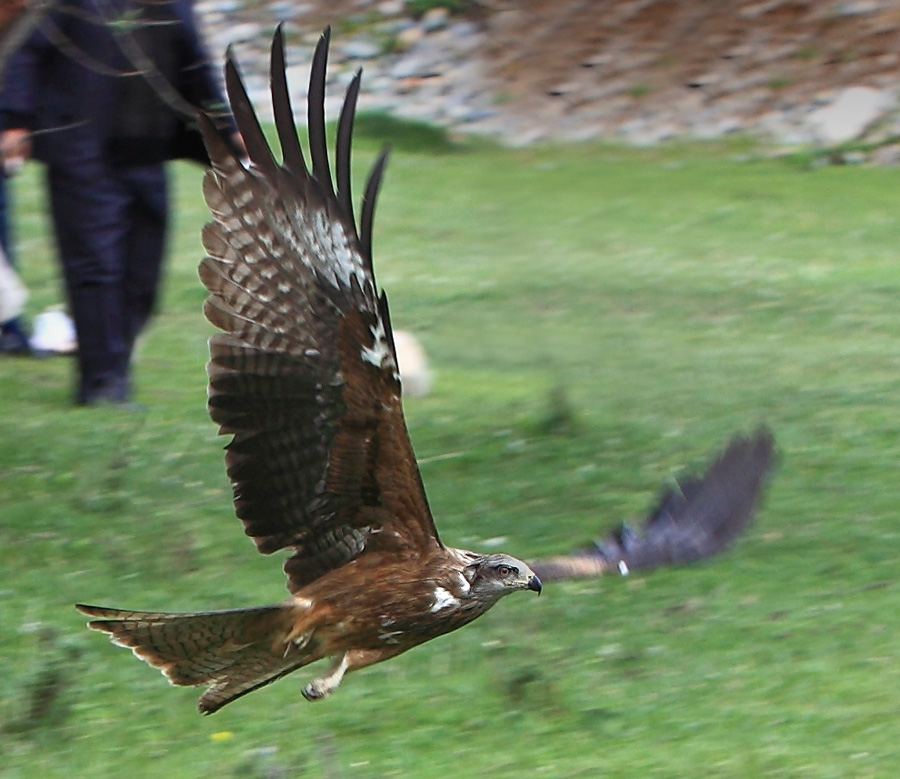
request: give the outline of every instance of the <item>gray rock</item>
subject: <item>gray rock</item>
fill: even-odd
[[[679,126],[673,122],[659,122],[649,123],[641,128],[633,130],[625,135],[626,142],[632,145],[639,146],[654,146],[664,141],[676,138],[681,134]]]
[[[381,95],[392,92],[394,84],[394,80],[380,73],[370,73],[368,70],[364,72],[363,81],[365,92]]]
[[[407,30],[418,27],[413,20],[405,17],[399,17],[397,18],[392,18],[381,21],[374,25],[374,31],[383,36],[398,36]]]
[[[402,14],[405,10],[405,4],[404,0],[381,0],[377,6],[377,11],[384,16],[393,16]]]
[[[440,74],[440,70],[436,67],[432,58],[414,52],[399,59],[389,68],[388,72],[390,76],[396,79],[421,78],[429,78]]]
[[[412,25],[398,32],[396,36],[396,45],[399,50],[404,52],[409,50],[421,41],[425,36],[425,32],[420,26]]]
[[[446,28],[449,18],[449,9],[442,7],[435,7],[426,12],[423,16],[421,22],[422,28],[427,32],[432,32]]]
[[[254,22],[244,22],[229,25],[226,29],[219,31],[219,37],[223,37],[230,43],[236,43],[253,41],[258,39],[262,36],[264,28],[261,24]]]
[[[204,3],[204,6],[208,7],[209,9],[222,14],[231,14],[243,9],[243,3],[238,0],[210,0],[210,2]]]
[[[870,160],[873,164],[885,167],[895,167],[900,166],[900,144],[893,144],[879,147],[872,151]]]
[[[738,116],[725,116],[707,120],[701,120],[691,123],[690,128],[690,133],[694,138],[709,140],[719,138],[740,131],[743,127],[743,123]]]
[[[857,150],[853,151],[849,151],[842,154],[842,160],[843,164],[852,165],[859,165],[867,162],[868,158],[865,152]]]
[[[378,56],[382,53],[381,47],[372,40],[366,37],[358,37],[342,43],[337,48],[346,58],[356,60],[363,60],[372,59]]]
[[[449,30],[450,34],[458,38],[464,38],[478,34],[478,28],[474,23],[465,21],[457,22],[450,25]]]
[[[815,140],[824,145],[837,145],[860,137],[866,129],[887,112],[894,105],[894,100],[889,93],[869,87],[849,87],[840,91],[833,103],[810,113],[806,118],[806,124]]]
[[[289,21],[305,14],[312,10],[312,5],[308,3],[298,3],[291,0],[277,0],[269,5],[269,9],[277,21]]]
[[[869,13],[877,11],[882,4],[874,0],[855,0],[855,2],[846,2],[837,4],[834,9],[834,13],[839,16],[851,16]]]
[[[529,146],[539,141],[546,139],[547,135],[547,127],[542,123],[534,123],[526,126],[509,126],[505,128],[499,133],[506,144],[514,148],[519,148]]]

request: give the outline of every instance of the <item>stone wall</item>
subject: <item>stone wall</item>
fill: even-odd
[[[330,79],[337,87],[347,82],[357,67],[365,67],[361,108],[382,110],[468,132],[491,134],[516,145],[544,139],[617,138],[644,145],[676,137],[715,138],[738,132],[753,133],[783,144],[833,145],[861,138],[880,144],[900,134],[896,103],[900,88],[900,0],[858,0],[844,3],[821,0],[492,0],[468,3],[465,14],[452,15],[440,7],[416,19],[402,0],[342,0],[302,3],[274,0],[203,0],[197,6],[208,28],[213,50],[235,41],[253,92],[266,90],[267,42],[276,21],[288,22],[291,80],[300,102],[305,94],[306,72],[316,38],[326,21],[335,25]]]

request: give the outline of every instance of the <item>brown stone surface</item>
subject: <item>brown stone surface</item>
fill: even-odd
[[[529,113],[548,111],[563,114],[582,111],[601,100],[606,121],[618,124],[651,104],[655,114],[669,106],[701,108],[731,102],[745,120],[844,86],[895,87],[900,81],[900,2],[836,2],[783,0],[517,0],[491,4],[496,9],[486,21],[489,33],[484,54],[490,64],[490,72],[509,96],[510,109]]]
[[[287,17],[289,40],[306,49],[290,51],[292,62],[303,63],[324,24],[334,26],[334,78],[363,64],[365,71],[361,108],[387,111],[472,132],[490,133],[516,144],[547,138],[574,139],[613,136],[634,143],[650,143],[681,136],[711,138],[745,130],[784,143],[829,143],[840,131],[821,127],[820,109],[835,104],[849,87],[869,87],[874,118],[845,133],[882,143],[900,134],[900,119],[895,114],[900,85],[900,0],[469,0],[466,13],[449,16],[435,11],[436,26],[413,18],[402,0],[244,0],[239,14],[222,8],[242,0],[199,0],[197,8],[209,10],[221,46],[240,35],[259,55],[246,57],[247,71],[263,78],[267,58],[263,53],[275,19]]]

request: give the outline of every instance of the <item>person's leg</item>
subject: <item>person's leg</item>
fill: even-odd
[[[123,248],[126,244],[127,197],[102,161],[78,159],[64,167],[52,165],[47,172],[51,206],[59,253],[78,341],[78,380],[75,402],[88,405],[103,401],[122,402],[129,397],[128,374],[129,348],[122,299],[122,287],[124,275]]]
[[[165,250],[168,216],[168,198],[166,172],[163,165],[124,168],[117,172],[131,196],[128,213],[123,286],[124,299],[123,303],[127,337],[131,348],[154,312],[157,301]]]

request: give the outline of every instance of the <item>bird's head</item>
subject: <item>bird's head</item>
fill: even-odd
[[[505,554],[490,554],[480,558],[465,569],[465,576],[471,587],[472,594],[484,600],[496,600],[505,595],[518,590],[531,590],[540,594],[542,587],[539,577],[522,561]]]

